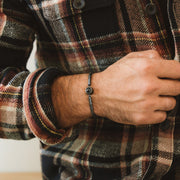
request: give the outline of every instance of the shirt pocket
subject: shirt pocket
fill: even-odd
[[[109,35],[115,33],[119,30],[116,14],[115,4],[115,0],[78,0],[84,3],[84,7],[79,9],[74,6],[77,0],[43,0],[42,3],[42,9],[43,15],[51,31],[58,42],[63,43],[81,42],[82,41]]]

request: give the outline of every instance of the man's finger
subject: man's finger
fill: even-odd
[[[175,108],[176,104],[176,99],[173,97],[159,97],[156,102],[155,107],[154,106],[155,111],[169,111]]]
[[[180,81],[178,80],[164,79],[160,79],[158,83],[160,83],[157,85],[161,88],[159,88],[157,93],[160,95],[165,96],[176,96],[180,94]]]
[[[157,61],[155,64],[154,69],[155,67],[155,72],[156,72],[158,77],[161,78],[176,79],[180,79],[180,63],[176,61],[172,60],[160,60],[162,61]]]

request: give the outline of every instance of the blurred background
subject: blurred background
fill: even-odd
[[[36,139],[34,139],[26,141],[22,141],[8,140],[0,139],[0,173],[20,172],[39,172],[41,171],[40,164],[40,156],[39,141]],[[33,51],[29,59],[28,63],[28,67],[31,71],[35,69],[34,62],[34,55],[36,48],[34,42],[34,46]],[[0,174],[0,179],[1,179],[1,175]],[[2,180],[6,180],[4,179],[2,179]]]
[[[39,172],[41,171],[40,166],[39,143],[37,139],[35,139],[27,141],[20,141],[8,140],[4,140],[0,139],[0,173],[20,172]],[[1,175],[0,178],[1,180]]]

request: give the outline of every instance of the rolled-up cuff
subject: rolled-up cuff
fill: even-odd
[[[28,124],[33,134],[40,139],[43,143],[48,144],[56,144],[62,141],[66,137],[67,137],[70,130],[71,129],[64,129],[58,128],[56,116],[54,110],[52,101],[51,96],[51,85],[54,79],[57,77],[62,75],[60,71],[58,69],[54,68],[47,68],[49,69],[38,70],[30,74],[27,78],[24,85],[23,92],[23,105],[25,114],[27,121]]]

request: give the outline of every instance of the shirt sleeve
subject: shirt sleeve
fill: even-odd
[[[36,32],[35,23],[32,14],[27,8],[25,1],[19,0],[4,0],[0,2],[0,138],[19,139],[30,139],[35,136],[40,139],[43,143],[50,144],[54,144],[63,140],[66,136],[69,130],[61,129],[57,128],[57,122],[51,98],[51,84],[54,79],[61,74],[56,68],[39,69],[30,73],[26,68],[26,63],[32,49]]]

